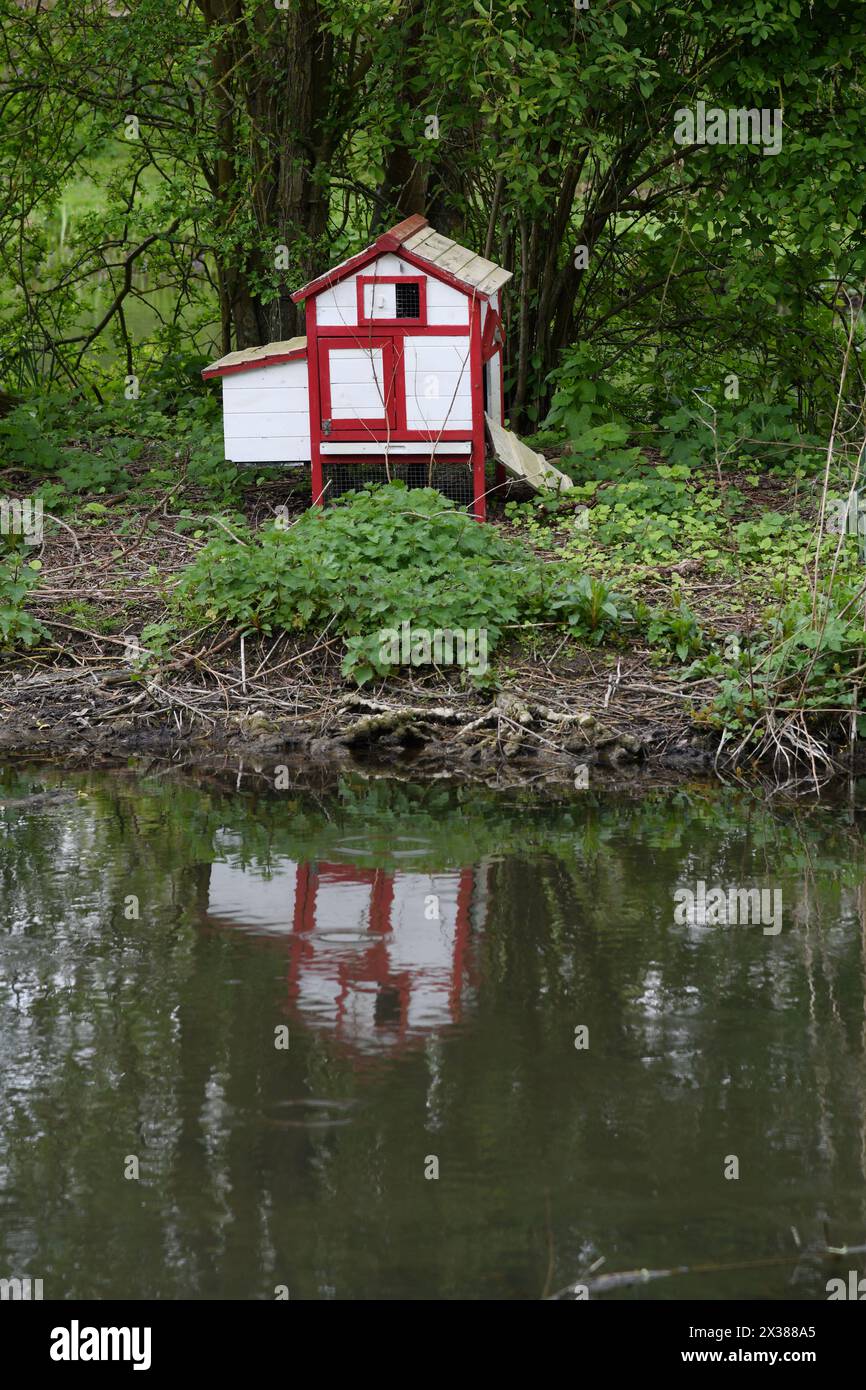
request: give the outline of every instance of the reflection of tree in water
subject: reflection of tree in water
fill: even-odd
[[[174,783],[94,776],[74,779],[86,797],[30,816],[1,812],[0,1157],[2,1258],[47,1278],[46,1294],[142,1296],[267,1296],[282,1281],[298,1296],[428,1293],[538,1296],[545,1284],[552,1242],[557,1284],[599,1250],[611,1269],[711,1254],[750,1257],[781,1249],[790,1223],[809,1225],[824,1206],[840,1239],[862,1235],[866,1136],[862,839],[839,812],[772,813],[719,792],[605,801],[592,795],[558,808],[476,792],[347,787],[326,802],[235,797]],[[293,1026],[289,1052],[274,1051],[273,1026],[286,1019],[285,942],[203,926],[215,833],[228,827],[239,839],[242,860],[261,869],[277,856],[325,859],[350,839],[362,868],[384,864],[398,834],[415,836],[425,850],[412,869],[453,872],[489,856],[488,910],[467,945],[474,983],[464,1023],[377,1067],[358,1067],[325,1031]],[[768,873],[783,884],[786,926],[778,939],[747,928],[691,933],[672,924],[672,888],[692,880],[746,883]],[[387,1038],[397,1024],[400,991],[386,978],[371,995],[373,1026]],[[719,1177],[725,1153],[740,1155],[742,1182],[726,1185]],[[443,1178],[427,1185],[419,1175],[424,1154],[439,1154]],[[142,1182],[122,1181],[123,1156],[140,1154]],[[751,1292],[743,1282],[700,1291],[728,1297]],[[589,1051],[573,1050],[575,1025],[589,1026]],[[123,915],[128,895],[140,896],[140,920]]]

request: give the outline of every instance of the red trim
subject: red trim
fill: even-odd
[[[353,1035],[347,1015],[347,1000],[360,986],[373,984],[394,992],[399,1000],[399,1015],[383,1032],[387,1048],[403,1049],[410,1040],[408,1013],[415,986],[432,978],[426,967],[416,964],[393,970],[389,958],[389,940],[395,928],[395,887],[402,873],[387,869],[368,870],[349,865],[310,862],[296,865],[295,915],[292,931],[285,940],[263,939],[257,944],[288,949],[288,1017],[308,1017],[309,1000],[303,996],[308,971],[315,975],[324,967],[326,979],[335,985],[333,1030],[340,1043],[365,1053],[377,1037],[365,1030],[357,1040]],[[321,926],[319,893],[342,881],[370,888],[367,903],[368,941],[346,958],[332,956],[327,959],[317,955],[314,933]],[[475,980],[476,968],[472,946],[472,907],[479,870],[466,867],[458,870],[453,947],[447,981],[448,990],[447,1025],[460,1022],[465,984]],[[416,1031],[418,1041],[429,1031],[421,1025]],[[223,929],[236,924],[220,923]],[[442,976],[437,968],[437,983]]]
[[[339,464],[345,464],[360,465],[379,462],[381,458],[376,454],[353,455],[347,454],[323,454],[322,459],[324,465]],[[422,453],[404,454],[400,453],[389,455],[389,464],[397,464],[418,462],[423,463],[429,462],[429,455]],[[434,457],[434,463],[472,465],[472,454],[450,455],[437,453]],[[383,451],[387,446],[383,442],[382,447]]]
[[[314,883],[317,879],[318,869],[312,869],[308,862],[296,867],[296,891],[293,922],[293,932],[303,933],[315,930],[316,922],[315,918],[316,894]]]
[[[317,343],[316,298],[310,298],[306,304],[306,322],[308,345],[308,389],[310,420],[311,462],[311,488],[313,505],[319,505],[322,499],[323,481],[320,450],[321,418],[319,395],[319,372]]]
[[[374,871],[369,917],[370,926],[373,931],[383,934],[390,933],[393,925],[391,919],[394,896],[394,874],[381,868]],[[351,865],[353,872],[357,873],[357,869]]]
[[[472,433],[473,489],[473,513],[478,521],[486,521],[486,497],[485,460],[486,451],[481,348],[481,304],[476,298],[471,304],[471,339],[470,356],[472,413],[473,427]]]
[[[333,286],[382,254],[382,250],[376,242],[374,244],[350,258],[342,265],[331,269],[292,294],[291,299],[296,302],[317,294],[322,290]]]
[[[461,1015],[461,998],[464,962],[471,933],[471,911],[474,883],[473,868],[464,868],[459,871],[459,881],[456,905],[455,933],[451,985],[449,993],[449,1005],[451,1010],[452,1022],[459,1022]]]
[[[332,413],[329,352],[336,349],[328,334],[317,338],[319,369],[320,413],[317,423],[319,443],[336,435],[341,437],[356,436],[364,441],[370,438],[370,431],[398,430],[405,427],[405,394],[400,390],[402,374],[399,368],[402,364],[402,355],[395,361],[395,344],[389,336],[378,336],[367,339],[359,350],[381,350],[382,356],[385,397],[382,414],[374,417],[354,417],[350,419],[333,420]],[[323,424],[326,419],[331,419],[331,433],[325,436]],[[344,348],[344,340],[338,339],[337,346]]]
[[[418,225],[405,231],[412,219],[410,218],[379,236],[373,244],[312,281],[291,295],[293,301],[297,302],[337,283],[382,254],[390,252],[403,254],[401,249],[402,241],[427,225],[426,219],[422,219]]]
[[[345,442],[354,441],[385,445],[389,442],[414,442],[435,443],[439,441],[470,442],[475,437],[472,429],[469,425],[462,429],[442,430],[410,430],[404,425],[395,425],[387,438],[371,438],[369,431],[352,427],[348,433],[340,432],[340,441]],[[402,414],[405,422],[405,392],[399,389],[401,383],[397,383],[398,387],[398,399],[402,397]],[[323,436],[321,442],[326,442],[331,436]]]
[[[495,335],[499,329],[501,342],[501,323],[498,312],[489,304],[487,310],[481,342],[482,356],[482,362],[486,363],[499,349],[500,344],[496,342]]]
[[[296,866],[296,889],[292,932],[302,932],[305,928],[305,920],[304,916],[309,894],[309,868],[307,864]]]
[[[222,367],[215,365],[202,370],[201,375],[206,380],[235,374],[290,361],[301,360],[307,357],[307,347],[283,354],[276,354]]]
[[[403,246],[391,234],[385,234],[372,245],[348,260],[342,265],[334,268],[294,293],[292,298],[295,302],[332,287],[365,266],[382,254],[392,252],[416,268],[465,294],[474,298],[488,298],[498,291],[482,292],[473,285]]]
[[[406,379],[404,356],[404,349],[402,338],[390,334],[393,350],[393,370],[391,386],[396,403],[397,420],[396,427],[396,434],[407,434],[407,424]]]
[[[396,339],[408,336],[468,336],[470,331],[468,323],[449,325],[424,325],[420,329],[412,326],[417,321],[401,320],[394,325],[384,320],[375,320],[362,326],[325,326],[322,331],[328,335],[354,338],[359,346],[364,346],[368,340],[361,328],[383,325],[387,328],[389,336]]]
[[[358,276],[356,280],[357,312],[358,325],[372,328],[393,327],[402,327],[405,331],[410,327],[425,328],[427,319],[426,286],[426,276],[377,276]],[[391,284],[405,284],[417,284],[419,293],[419,315],[417,319],[397,318],[370,318],[365,315],[364,303],[365,297],[364,292],[366,285]]]
[[[372,886],[379,870],[361,868],[353,864],[343,863],[336,864],[329,861],[323,861],[316,864],[316,873],[319,878],[325,877],[327,884],[338,883],[345,883],[353,885],[363,884],[368,886]]]
[[[414,1042],[418,1046],[431,1031],[420,1019],[410,1034],[407,1013],[416,986],[431,981],[441,986],[444,971],[416,963],[391,970],[388,945],[397,924],[394,905],[395,888],[404,871],[359,869],[355,865],[309,862],[295,864],[295,904],[292,930],[284,935],[251,936],[254,946],[287,955],[287,1000],[283,1010],[288,1019],[309,1022],[312,999],[303,992],[310,975],[320,976],[336,986],[334,1035],[344,1047],[350,1047],[356,1066],[370,1065],[371,1044],[397,1051]],[[473,949],[473,901],[482,885],[480,868],[456,869],[458,877],[454,943],[449,967],[445,966],[448,995],[446,1027],[460,1022],[465,986],[478,983],[477,953]],[[315,934],[321,923],[319,892],[341,881],[367,887],[367,941],[351,951],[322,955]],[[364,1029],[357,1038],[350,1033],[345,1009],[348,995],[362,985],[375,984],[394,992],[399,998],[399,1016],[377,1035]],[[237,931],[239,925],[233,920],[208,916],[207,931]],[[330,1030],[330,1020],[322,1019],[323,1028]]]

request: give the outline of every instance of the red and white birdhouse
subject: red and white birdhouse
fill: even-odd
[[[422,216],[412,216],[378,237],[370,246],[298,290],[292,298],[306,303],[306,336],[229,354],[204,370],[205,378],[222,378],[226,458],[237,463],[311,463],[313,501],[318,502],[374,479],[402,478],[411,485],[433,486],[485,517],[485,423],[503,424],[501,289],[512,275],[487,259],[435,232]]]

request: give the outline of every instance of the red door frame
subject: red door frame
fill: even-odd
[[[406,409],[402,370],[398,370],[402,362],[402,351],[397,355],[393,338],[389,335],[375,335],[353,344],[341,337],[332,339],[324,333],[317,341],[319,366],[320,414],[320,427],[324,434],[324,420],[331,420],[331,435],[381,436],[384,431],[405,428]],[[332,407],[329,353],[333,350],[344,351],[348,349],[358,351],[381,350],[384,382],[383,415],[374,417],[358,417],[334,421],[332,417]]]

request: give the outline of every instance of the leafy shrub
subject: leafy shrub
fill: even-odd
[[[552,374],[551,381],[555,386],[549,413],[543,424],[545,428],[559,429],[567,435],[570,449],[561,464],[575,481],[585,481],[599,476],[599,465],[608,470],[607,475],[613,477],[629,471],[640,461],[640,450],[626,447],[631,430],[621,408],[623,403],[607,376],[599,373],[593,350],[588,344],[579,344],[565,352],[562,365]]]
[[[600,467],[612,478],[632,470],[640,459],[640,449],[626,447],[630,431],[620,419],[604,418],[607,412],[602,401],[597,399],[598,384],[586,381],[574,384],[567,395],[562,387],[554,396],[553,406],[545,424],[560,425],[568,435],[568,448],[561,461],[562,468],[578,483],[600,477]]]
[[[133,440],[113,437],[98,439],[91,449],[68,447],[66,442],[74,432],[76,411],[71,404],[67,415],[58,417],[56,400],[48,398],[42,402],[30,402],[17,406],[0,423],[0,457],[8,460],[41,484],[40,492],[51,507],[61,506],[69,494],[122,490],[130,484],[129,466],[141,452],[143,446]]]
[[[67,460],[66,451],[60,446],[55,430],[26,403],[13,408],[6,417],[0,420],[0,460],[42,477],[57,473]]]
[[[862,681],[866,636],[862,616],[852,605],[853,594],[840,585],[831,600],[822,599],[814,616],[809,596],[791,601],[768,615],[765,632],[752,637],[747,653],[738,651],[725,664],[718,694],[704,715],[712,725],[742,731],[769,715],[782,716],[799,710],[821,725],[843,716],[855,705]],[[866,737],[866,717],[857,716],[858,737]]]
[[[704,648],[706,639],[695,615],[682,598],[676,605],[666,609],[660,608],[653,611],[647,629],[647,640],[651,644],[676,655],[681,663],[697,656]]]
[[[574,633],[596,645],[612,636],[633,616],[623,597],[612,592],[602,580],[583,574],[576,580],[566,579],[556,585],[549,601],[550,613],[565,621]]]
[[[482,525],[432,489],[407,490],[400,482],[343,497],[325,509],[310,509],[291,528],[267,527],[253,536],[245,529],[236,531],[241,543],[222,533],[207,545],[180,576],[176,599],[197,619],[235,623],[244,631],[269,633],[276,629],[299,630],[315,624],[341,634],[345,643],[344,672],[362,683],[390,669],[380,652],[382,629],[399,629],[403,621],[428,629],[487,629],[488,650],[492,650],[507,625],[520,623],[537,610],[543,591],[542,568],[523,546]]]
[[[818,437],[800,432],[793,421],[793,406],[785,404],[772,404],[756,401],[738,405],[728,401],[714,409],[708,400],[695,400],[694,405],[685,405],[660,420],[664,432],[659,441],[661,449],[672,463],[683,463],[693,467],[717,463],[722,468],[745,464],[751,466],[758,460],[772,466],[774,472],[796,472],[803,477],[821,465],[821,442]]]
[[[44,626],[22,606],[38,580],[38,573],[15,556],[0,557],[0,648],[7,651],[19,647],[29,648],[48,635]]]
[[[0,419],[0,462],[13,465],[31,477],[51,511],[67,509],[77,494],[127,491],[135,481],[130,467],[148,449],[154,457],[153,467],[140,479],[144,486],[169,487],[179,479],[179,459],[183,460],[189,484],[206,490],[218,506],[236,502],[243,473],[224,459],[221,407],[217,395],[207,394],[170,395],[157,381],[134,402],[115,398],[102,402],[59,394],[34,396]]]

